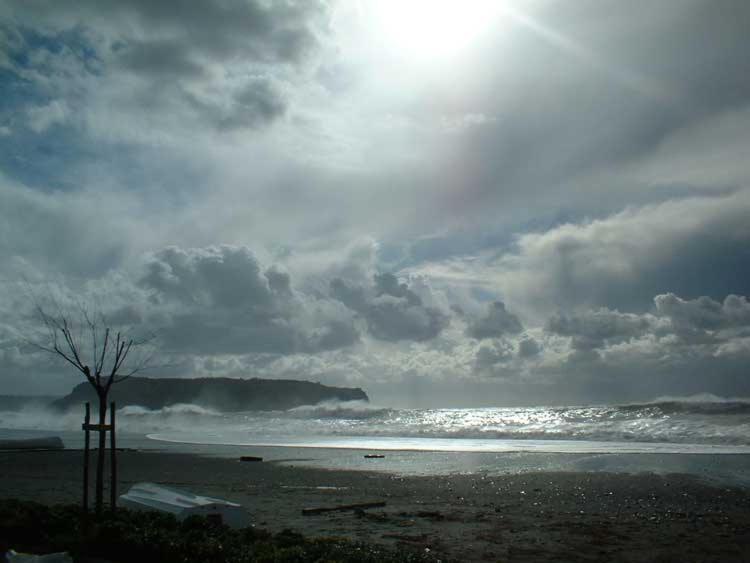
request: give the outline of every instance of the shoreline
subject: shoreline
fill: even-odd
[[[577,454],[654,454],[677,455],[750,455],[750,445],[738,445],[631,441],[621,442],[586,440],[550,439],[494,439],[387,437],[356,436],[335,438],[320,438],[312,437],[297,441],[248,441],[240,442],[222,441],[212,442],[164,437],[159,433],[147,433],[144,437],[155,442],[178,444],[243,448],[302,448],[367,451],[380,450],[392,452],[457,453],[489,453],[493,454],[534,453]]]
[[[118,456],[120,494],[136,482],[150,481],[240,503],[248,509],[256,526],[275,532],[290,528],[307,536],[340,536],[377,544],[424,550],[458,561],[612,560],[617,561],[709,560],[744,561],[750,541],[750,490],[736,487],[717,486],[686,474],[628,474],[608,472],[536,471],[505,475],[469,474],[406,476],[386,472],[340,470],[292,465],[303,460],[288,457],[257,463],[243,463],[231,458],[197,454],[148,451],[122,451]],[[46,504],[79,503],[81,491],[81,455],[73,449],[54,452],[0,452],[0,497],[36,501]],[[335,512],[314,516],[302,516],[302,508],[385,501],[386,507],[360,512]]]
[[[530,451],[495,452],[386,449],[374,444],[368,448],[351,448],[311,447],[307,444],[291,444],[267,446],[245,446],[193,443],[153,440],[145,434],[120,431],[118,435],[118,449],[131,449],[145,452],[191,454],[227,459],[236,459],[241,455],[261,456],[266,460],[294,466],[318,469],[369,471],[373,470],[400,476],[427,476],[471,473],[491,475],[511,475],[532,472],[599,472],[622,473],[688,474],[715,485],[750,487],[750,454],[738,453],[724,453],[711,455],[706,453],[626,453],[614,451],[605,453]],[[0,438],[34,438],[55,434],[61,436],[68,451],[74,451],[84,446],[81,431],[52,432],[39,430],[0,430]],[[364,459],[364,453],[384,454],[384,459]]]

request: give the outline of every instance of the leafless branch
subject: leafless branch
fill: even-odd
[[[47,333],[47,342],[29,342],[38,349],[58,356],[84,375],[100,396],[106,397],[112,385],[120,382],[147,368],[154,354],[135,354],[136,349],[142,351],[154,338],[154,334],[138,337],[129,334],[129,330],[115,330],[107,324],[104,316],[96,311],[91,311],[81,303],[77,303],[77,315],[65,311],[57,301],[53,299],[53,314],[35,301],[35,311]]]

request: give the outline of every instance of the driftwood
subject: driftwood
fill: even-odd
[[[372,508],[380,508],[386,506],[386,502],[382,501],[377,502],[361,503],[356,504],[341,505],[330,507],[326,507],[306,508],[302,509],[302,515],[313,515],[330,512],[339,511],[360,510]]]
[[[416,514],[417,517],[424,518],[428,518],[436,520],[445,520],[445,515],[438,511],[418,511]]]
[[[381,535],[382,538],[389,539],[394,539],[406,542],[416,542],[421,543],[426,542],[429,538],[428,534],[410,535],[394,533],[388,533]]]
[[[262,462],[263,458],[262,457],[252,456],[241,456],[240,459],[241,462]]]

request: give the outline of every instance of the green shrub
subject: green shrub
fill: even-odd
[[[116,563],[190,563],[194,562],[207,563],[421,563],[435,560],[424,553],[398,551],[339,538],[307,538],[298,533],[287,530],[274,535],[262,530],[250,528],[235,530],[200,517],[190,517],[179,523],[173,516],[155,512],[133,512],[121,509],[115,514],[107,514],[100,518],[85,514],[76,506],[60,506],[48,507],[40,504],[15,500],[0,500],[0,555],[9,549],[37,553],[68,551],[78,561],[99,558]]]

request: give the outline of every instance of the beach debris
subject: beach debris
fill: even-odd
[[[242,528],[250,526],[250,517],[246,510],[239,504],[216,498],[196,495],[192,493],[169,488],[152,483],[143,482],[133,485],[128,493],[119,497],[122,506],[135,510],[158,511],[172,513],[179,521],[191,516],[196,515],[218,520],[232,528]]]
[[[378,522],[385,522],[390,520],[389,516],[384,512],[369,513],[364,510],[360,509],[355,509],[354,513],[357,518],[360,518]]]
[[[405,534],[393,533],[386,533],[381,535],[382,538],[387,539],[394,539],[405,542],[410,542],[423,543],[429,540],[428,534],[409,535]]]
[[[365,454],[364,457],[366,459],[380,459],[385,458],[385,455],[381,454]]]
[[[0,440],[0,450],[60,450],[64,449],[64,445],[62,439],[56,436],[50,437],[23,439],[8,439]]]
[[[280,489],[289,489],[293,490],[297,489],[308,490],[333,491],[347,490],[351,487],[345,486],[328,486],[320,485],[322,486],[299,485],[280,485]]]
[[[438,511],[418,511],[416,514],[417,517],[423,518],[427,518],[435,520],[445,520],[445,515]]]
[[[362,510],[372,508],[381,508],[386,506],[386,501],[375,501],[377,502],[358,503],[356,504],[340,505],[328,507],[302,508],[302,515],[315,515],[323,513],[338,511],[351,511]]]
[[[9,563],[73,563],[73,558],[66,552],[61,552],[41,555],[18,553],[13,550],[9,550],[5,555],[3,561]]]
[[[262,457],[252,456],[241,456],[240,459],[241,462],[262,462],[263,458]]]

